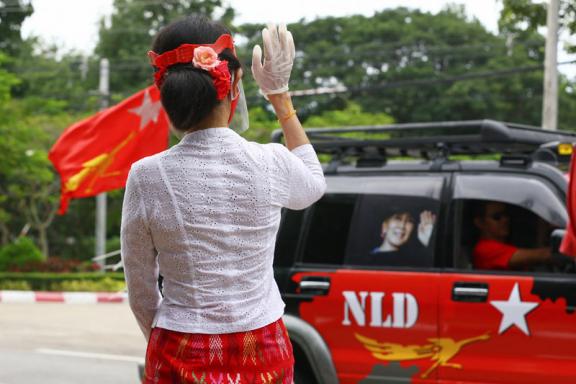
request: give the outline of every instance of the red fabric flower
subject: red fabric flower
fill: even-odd
[[[228,62],[222,59],[218,65],[209,72],[212,78],[213,78],[213,82],[217,92],[217,99],[220,100],[224,99],[229,92],[231,87],[231,76],[228,67]]]
[[[205,46],[201,46],[194,49],[194,57],[192,61],[195,67],[203,69],[207,71],[211,71],[220,64],[220,60],[218,58],[218,54],[211,47]]]
[[[154,74],[155,83],[159,89],[162,85],[166,71],[169,67],[175,64],[186,63],[190,63],[195,67],[207,71],[211,76],[217,92],[217,99],[222,100],[229,93],[231,86],[231,75],[228,68],[227,61],[218,59],[218,52],[210,45],[203,45],[183,44],[177,48],[159,55],[151,51],[147,53],[156,70]],[[229,48],[228,46],[220,47],[220,51],[225,48]],[[214,45],[218,44],[219,39]]]

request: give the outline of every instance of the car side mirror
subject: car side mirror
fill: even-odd
[[[556,229],[552,232],[551,237],[551,242],[550,242],[552,254],[559,254],[560,252],[560,246],[564,237],[566,233],[566,229]]]

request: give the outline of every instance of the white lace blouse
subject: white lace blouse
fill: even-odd
[[[279,226],[281,208],[303,209],[322,197],[326,187],[322,169],[311,144],[303,145],[291,151],[279,144],[259,144],[247,141],[228,128],[212,128],[186,134],[180,143],[159,154],[145,158],[133,164],[127,182],[122,212],[121,249],[131,308],[147,340],[151,329],[156,326],[180,332],[214,334],[247,331],[271,324],[283,315],[284,305],[275,282],[272,268],[276,234]],[[159,292],[157,282],[159,273],[163,276],[163,299]]]

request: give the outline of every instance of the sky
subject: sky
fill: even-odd
[[[39,35],[47,42],[88,53],[96,45],[97,39],[98,20],[112,12],[112,0],[32,0],[35,10],[34,14],[24,22],[23,31],[24,36]],[[343,16],[357,14],[369,16],[382,9],[402,6],[435,12],[439,11],[450,1],[442,0],[295,0],[286,1],[226,0],[238,12],[235,21],[239,23],[274,22],[295,22],[303,18],[309,21],[317,17],[334,16]],[[491,31],[497,32],[497,21],[500,7],[495,0],[457,0],[457,2],[466,6],[471,17],[476,17]],[[63,15],[74,15],[63,22]]]
[[[476,18],[489,30],[496,33],[501,2],[496,0],[299,0],[282,1],[274,0],[262,1],[252,0],[226,0],[237,12],[236,23],[295,22],[301,19],[309,21],[319,17],[359,14],[370,16],[383,9],[403,6],[436,13],[450,3],[463,4],[470,18]],[[66,50],[76,50],[87,54],[92,50],[97,42],[98,21],[111,13],[113,0],[32,0],[35,10],[34,14],[23,23],[23,36],[38,35],[47,43],[54,43]],[[572,77],[576,77],[576,64],[560,66],[561,71]],[[564,61],[576,58],[575,56],[570,57],[560,50],[559,61]]]

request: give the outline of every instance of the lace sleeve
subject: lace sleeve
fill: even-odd
[[[284,193],[279,194],[281,200],[281,205],[290,209],[298,210],[306,208],[321,198],[326,189],[326,184],[322,168],[313,147],[309,143],[298,147],[290,151],[285,147],[281,145],[276,146],[276,153],[280,156],[281,160],[280,174],[275,177],[284,179],[278,182],[284,185]]]
[[[121,232],[121,253],[127,285],[130,306],[144,335],[148,339],[150,334],[153,321],[161,300],[157,284],[159,273],[156,252],[149,229],[144,204],[141,196],[136,173],[133,166],[127,181],[122,209]]]

